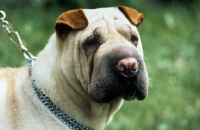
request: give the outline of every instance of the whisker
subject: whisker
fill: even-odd
[[[159,89],[153,82],[150,81],[154,79],[150,78],[149,79],[149,85],[148,83],[149,87],[154,88],[155,91],[156,89],[156,92],[160,90]]]

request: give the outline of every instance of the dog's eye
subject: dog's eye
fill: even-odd
[[[93,37],[91,39],[91,37],[87,39],[83,45],[84,45],[84,49],[87,55],[93,55],[96,51],[100,45],[100,43],[98,39]]]
[[[85,47],[89,49],[90,48],[98,47],[100,43],[99,38],[100,40],[99,35],[93,35],[89,36],[86,40],[84,44],[85,46]]]
[[[91,39],[86,42],[86,46],[89,47],[91,47],[97,44],[97,40],[94,38],[95,39]]]
[[[137,46],[138,42],[138,37],[136,35],[132,35],[131,38],[132,43],[136,46]]]

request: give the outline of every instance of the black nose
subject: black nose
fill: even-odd
[[[135,58],[126,58],[122,59],[118,62],[116,66],[117,70],[119,73],[121,75],[127,78],[128,78],[132,77],[136,75],[138,71],[139,63]]]

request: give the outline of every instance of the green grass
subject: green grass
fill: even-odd
[[[135,3],[129,1],[122,5],[132,5],[145,14],[145,18],[144,23],[140,25],[139,29],[143,44],[145,59],[150,78],[149,95],[144,101],[138,101],[124,102],[123,106],[115,116],[112,122],[105,130],[187,130],[198,130],[200,121],[200,50],[200,14],[200,4],[193,5],[193,8],[190,8],[177,5],[163,6],[145,2]],[[39,6],[33,6],[13,9],[5,6],[1,8],[7,12],[7,18],[12,24],[13,28],[19,32],[27,48],[35,55],[45,46],[49,37],[54,31],[54,23],[59,14],[66,10],[56,7],[46,8]],[[26,62],[18,49],[8,40],[7,35],[4,29],[0,28],[0,67],[10,66],[13,67],[17,67],[26,64]],[[90,8],[89,4],[82,5],[75,5],[77,6],[86,8]],[[106,5],[106,3],[95,7],[107,6],[111,6],[112,2],[111,2]],[[120,3],[118,0],[113,6]]]

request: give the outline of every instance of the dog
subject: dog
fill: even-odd
[[[148,75],[143,56],[143,51],[140,36],[137,28],[143,21],[144,15],[134,9],[124,6],[117,7],[90,9],[77,9],[68,11],[61,14],[58,18],[55,24],[55,32],[51,37],[45,48],[41,51],[36,59],[29,65],[19,68],[6,68],[0,69],[0,130],[66,130],[75,129],[77,130],[86,129],[103,130],[111,121],[113,116],[120,108],[124,100],[130,101],[136,99],[141,100],[145,99],[148,94]]]

